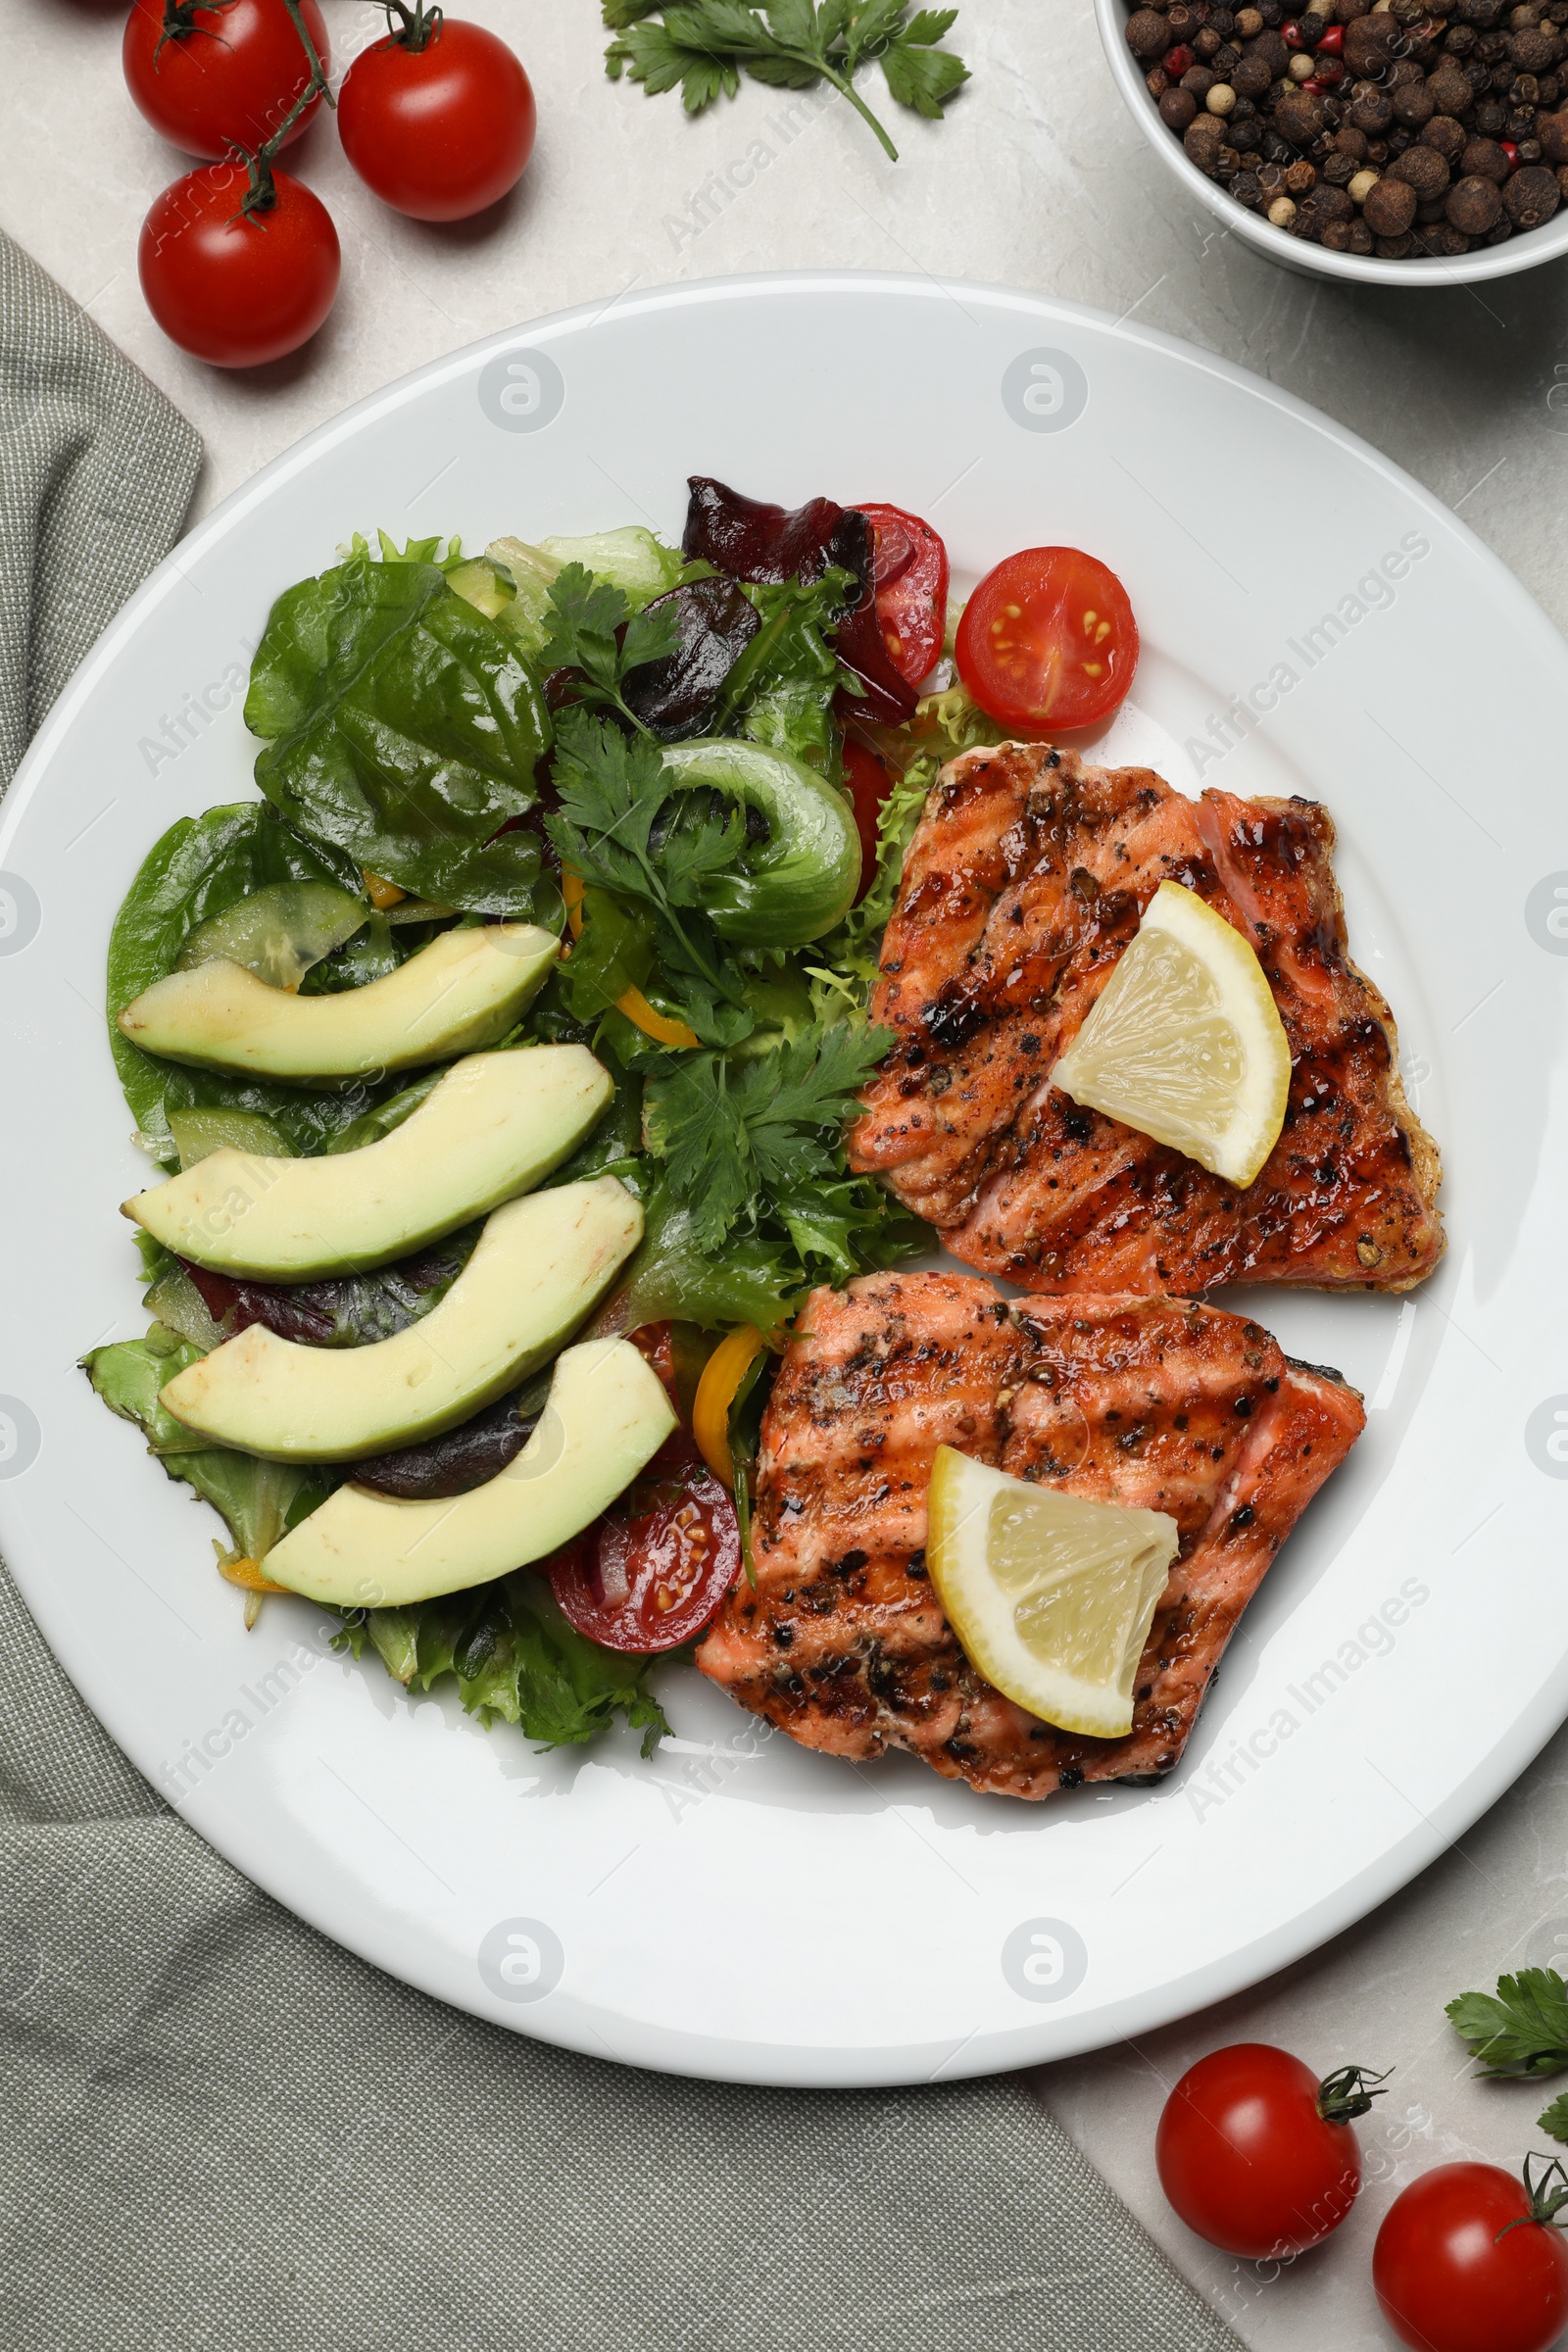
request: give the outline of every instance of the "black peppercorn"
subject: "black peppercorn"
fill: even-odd
[[[1347,110],[1345,119],[1347,123],[1370,137],[1379,136],[1387,130],[1393,120],[1393,109],[1387,95],[1381,91],[1374,90],[1356,95]]]
[[[1496,186],[1491,178],[1473,174],[1458,180],[1446,197],[1446,217],[1452,226],[1470,236],[1483,235],[1493,227],[1502,216],[1502,201]]]
[[[1415,189],[1402,180],[1385,174],[1367,194],[1363,210],[1365,219],[1375,237],[1383,239],[1398,239],[1409,230],[1414,220],[1418,202]]]
[[[1495,139],[1466,139],[1459,160],[1459,172],[1465,179],[1489,179],[1499,189],[1513,168]]]
[[[1538,28],[1511,32],[1507,44],[1507,53],[1516,70],[1521,74],[1538,74],[1556,63],[1561,53],[1557,38],[1548,31]]]
[[[1275,109],[1274,121],[1277,130],[1297,148],[1306,148],[1324,130],[1323,102],[1318,96],[1294,88],[1288,95],[1280,99]]]
[[[1129,20],[1126,28],[1126,39],[1133,53],[1142,58],[1152,59],[1163,55],[1172,44],[1172,34],[1168,19],[1150,7],[1140,8]]]
[[[1555,214],[1561,201],[1561,193],[1555,173],[1540,164],[1526,166],[1514,173],[1502,188],[1502,200],[1514,228],[1527,229],[1542,225]]]
[[[1393,91],[1392,102],[1394,118],[1406,128],[1416,129],[1423,127],[1438,112],[1437,103],[1426,81],[1399,84]]]
[[[1451,166],[1462,153],[1466,142],[1466,134],[1461,123],[1450,115],[1438,115],[1433,118],[1420,134],[1422,143],[1432,147]]]
[[[1390,165],[1390,175],[1408,184],[1414,191],[1418,201],[1432,201],[1446,194],[1450,180],[1449,167],[1435,150],[1420,143],[1410,147]]]
[[[1455,66],[1445,61],[1429,78],[1426,87],[1433,100],[1435,114],[1460,117],[1473,102],[1474,95],[1468,76]]]

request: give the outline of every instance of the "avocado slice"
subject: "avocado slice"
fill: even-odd
[[[265,1556],[267,1578],[328,1606],[376,1608],[401,1606],[485,1583],[555,1552],[608,1507],[647,1463],[677,1424],[664,1387],[639,1350],[624,1339],[586,1341],[559,1356],[546,1410],[523,1450],[499,1475],[463,1494],[426,1501],[400,1500],[351,1483],[340,1488]]]
[[[221,1148],[173,1178],[123,1202],[122,1210],[176,1254],[222,1273],[288,1282],[370,1270],[411,1252],[530,1189],[569,1155],[605,1110],[614,1092],[610,1076],[585,1046],[562,1043],[470,1055],[455,1064],[401,1125],[375,1143],[335,1154],[284,1158]]]
[[[269,985],[244,966],[225,957],[168,973],[118,1013],[117,1026],[129,1042],[148,1053],[198,1066],[297,1081],[346,1079],[428,1063],[495,1044],[513,1027],[545,981],[559,951],[556,935],[534,924],[507,923],[449,929],[383,978],[338,993],[306,998]]]
[[[466,1420],[550,1359],[588,1314],[642,1236],[642,1206],[614,1177],[604,1177],[514,1200],[493,1212],[464,1271],[431,1313],[386,1341],[340,1351],[296,1344],[256,1323],[178,1374],[162,1392],[162,1402],[181,1423],[217,1444],[278,1461],[346,1461],[430,1439]]]

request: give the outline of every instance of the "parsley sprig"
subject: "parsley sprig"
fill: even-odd
[[[890,1032],[840,1025],[808,1029],[763,1055],[742,1059],[724,1053],[694,1053],[669,1061],[645,1089],[644,1117],[649,1148],[663,1160],[676,1199],[689,1204],[699,1245],[717,1250],[751,1204],[771,1194],[793,1194],[843,1173],[841,1127],[857,1108],[856,1096],[891,1043]]]
[[[1468,1991],[1447,2004],[1446,2013],[1488,2077],[1536,2080],[1568,2070],[1568,1984],[1554,1970],[1537,1968],[1498,1978],[1495,1995]]]
[[[655,919],[661,963],[674,977],[694,984],[703,1000],[694,1026],[703,1032],[714,999],[739,1006],[745,1000],[742,980],[702,912],[702,881],[732,866],[745,844],[745,822],[738,812],[716,813],[703,794],[681,795],[686,805],[673,821],[659,825],[672,789],[661,747],[647,734],[626,735],[612,722],[570,708],[561,717],[553,784],[561,806],[544,823],[563,863],[586,883],[647,909]]]
[[[940,120],[945,104],[970,75],[960,57],[942,45],[956,17],[956,8],[912,9],[908,0],[691,0],[668,6],[662,0],[603,0],[604,25],[617,35],[607,50],[607,72],[613,80],[624,72],[652,96],[680,86],[687,113],[700,113],[722,93],[734,97],[742,72],[766,84],[804,90],[824,79],[842,94],[872,129],[890,160],[899,160],[892,138],[854,87],[856,73],[871,60],[879,63],[893,100],[929,119]]]
[[[678,616],[672,606],[656,606],[633,612],[626,595],[612,583],[592,574],[577,562],[565,564],[551,586],[546,639],[539,660],[546,675],[563,668],[578,671],[577,699],[591,707],[614,712],[638,733],[651,739],[651,732],[625,702],[620,690],[629,671],[673,654],[678,642]]]

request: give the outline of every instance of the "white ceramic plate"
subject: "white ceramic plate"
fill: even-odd
[[[1451,515],[1375,454],[1263,382],[1151,332],[1019,294],[904,279],[800,277],[705,284],[557,318],[452,357],[374,397],[282,457],[201,526],[120,617],[50,717],[6,804],[0,837],[0,1071],[7,1275],[0,1364],[0,1542],[49,1641],[122,1748],[219,1849],[299,1914],[394,1974],[484,2016],[581,2049],[692,2074],[818,2085],[911,2081],[1016,2066],[1139,2033],[1250,1983],[1321,1941],[1402,1885],[1494,1799],[1568,1711],[1568,1380],[1561,997],[1568,972],[1568,651],[1518,586]],[[271,598],[359,528],[539,536],[644,519],[678,534],[690,469],[782,500],[887,498],[935,519],[963,584],[1021,543],[1080,543],[1126,580],[1145,634],[1135,698],[1099,741],[1104,757],[1148,760],[1180,786],[1321,796],[1338,818],[1353,946],[1397,1009],[1408,1083],[1446,1155],[1447,1261],[1411,1300],[1250,1294],[1291,1351],[1342,1367],[1369,1396],[1368,1433],[1296,1535],[1247,1616],[1179,1771],[1158,1790],[1082,1791],[1037,1807],[970,1794],[905,1758],[858,1769],[772,1738],[690,1671],[664,1677],[675,1739],[646,1764],[629,1736],[549,1756],[329,1652],[319,1611],[271,1601],[252,1636],[211,1563],[216,1520],[160,1473],[73,1366],[83,1348],[142,1328],[121,1198],[145,1179],[104,1040],[101,976],[109,922],[140,858],[171,820],[250,789],[238,691]]]

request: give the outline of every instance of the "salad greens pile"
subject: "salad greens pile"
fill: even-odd
[[[499,540],[477,561],[438,541],[355,543],[338,565],[277,599],[254,663],[245,718],[265,743],[255,765],[263,799],[181,819],[152,849],[115,920],[108,973],[112,1048],[141,1147],[169,1168],[224,1143],[301,1156],[360,1148],[396,1128],[443,1073],[313,1087],[189,1067],[140,1053],[113,1025],[122,1006],[177,965],[220,952],[308,995],[355,988],[392,971],[445,927],[506,914],[571,930],[564,955],[510,1045],[587,1043],[615,1082],[610,1109],[550,1184],[612,1172],[643,1201],[646,1236],[595,1329],[626,1332],[664,1319],[713,1335],[739,1323],[775,1332],[812,1285],[878,1268],[930,1245],[927,1229],[845,1160],[843,1127],[889,1040],[866,1020],[878,947],[925,794],[943,760],[997,732],[959,689],[927,699],[908,725],[861,728],[889,771],[872,874],[853,906],[854,874],[813,873],[803,844],[831,834],[853,854],[835,695],[858,686],[833,642],[862,584],[833,561],[788,580],[736,581],[632,528],[578,541]],[[347,1612],[340,1642],[422,1691],[452,1676],[466,1706],[553,1742],[588,1740],[617,1713],[656,1739],[664,1720],[642,1683],[647,1661],[598,1648],[564,1620],[543,1579],[529,1573],[416,1607]],[[150,1332],[92,1351],[84,1368],[109,1408],[139,1426],[164,1469],[220,1511],[232,1539],[220,1563],[257,1597],[266,1551],[331,1493],[344,1472],[284,1466],[206,1444],[164,1410],[160,1388],[225,1336],[209,1281],[140,1236]],[[451,1237],[426,1264],[298,1289],[291,1331],[318,1346],[380,1340],[436,1305],[472,1248],[473,1232]],[[749,785],[746,745],[786,754],[787,806]]]

